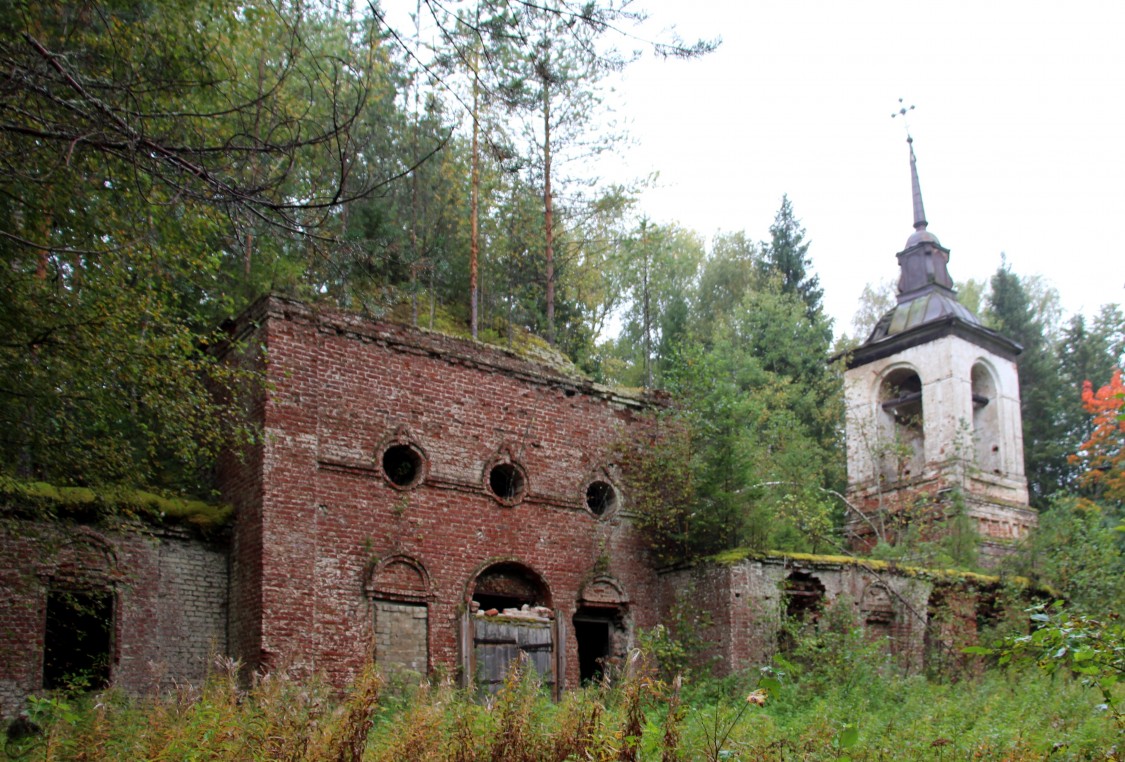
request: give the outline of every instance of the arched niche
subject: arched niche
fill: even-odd
[[[531,607],[540,606],[548,608],[552,607],[550,591],[546,583],[540,575],[532,569],[516,561],[500,561],[487,566],[480,571],[470,583],[467,593],[467,599],[479,603],[479,610],[518,608],[526,604]]]
[[[369,572],[365,587],[368,596],[392,600],[423,601],[431,598],[429,577],[423,565],[415,559],[404,555],[394,555],[373,566]]]
[[[880,583],[872,583],[866,588],[862,596],[860,604],[860,611],[863,623],[869,636],[875,638],[890,637],[892,633],[892,628],[896,618],[896,613],[893,594],[886,586]]]
[[[421,562],[407,556],[397,555],[386,559],[372,567],[365,584],[365,591],[370,601],[373,620],[373,651],[375,662],[385,674],[427,674],[429,667],[428,603],[432,598],[429,576]]]
[[[973,365],[971,373],[972,407],[972,428],[975,465],[983,473],[1002,474],[1002,461],[999,410],[998,386],[994,372],[985,362],[979,361]]]
[[[878,405],[877,409],[879,440],[877,444],[882,479],[888,481],[901,481],[922,475],[925,462],[925,411],[923,405],[922,382],[916,370],[906,365],[891,369],[881,380],[877,396]]]

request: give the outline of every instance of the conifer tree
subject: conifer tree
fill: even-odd
[[[821,315],[823,291],[819,284],[819,278],[809,272],[811,264],[808,254],[810,242],[805,240],[806,231],[794,214],[792,204],[787,195],[783,195],[781,206],[770,229],[771,240],[763,245],[764,256],[760,263],[762,274],[767,277],[773,276],[780,278],[780,289],[782,293],[797,295],[805,304],[809,317]]]
[[[1026,475],[1032,504],[1037,507],[1046,506],[1048,497],[1064,487],[1068,471],[1066,459],[1068,447],[1063,412],[1066,394],[1046,329],[1025,282],[1005,262],[991,278],[989,303],[985,318],[992,327],[1021,345],[1024,349],[1018,359]]]

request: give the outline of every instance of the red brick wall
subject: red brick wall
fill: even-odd
[[[620,495],[618,508],[598,518],[585,508],[585,489],[591,478],[614,479],[613,446],[643,422],[645,405],[491,347],[333,313],[316,313],[303,305],[272,299],[259,303],[250,317],[259,321],[268,352],[271,389],[265,406],[260,508],[252,488],[229,494],[238,511],[232,586],[232,648],[248,662],[321,670],[344,684],[362,664],[372,640],[370,603],[365,594],[365,575],[380,559],[402,555],[422,566],[428,578],[431,666],[454,670],[459,659],[458,622],[475,575],[493,561],[514,560],[536,572],[549,588],[550,604],[570,620],[585,582],[602,572],[617,580],[631,604],[628,613],[636,627],[657,622],[658,583],[645,562],[640,539],[623,516],[629,495]],[[380,457],[384,444],[396,437],[410,442],[427,456],[427,474],[419,486],[409,490],[395,489],[382,475]],[[527,475],[528,495],[516,506],[501,505],[485,488],[485,467],[499,455],[517,461]],[[567,641],[567,684],[577,683],[577,650],[572,634]],[[260,566],[261,584],[257,600],[249,600]]]
[[[23,697],[42,688],[47,593],[52,588],[81,590],[93,587],[111,592],[114,600],[110,677],[115,686],[134,694],[171,686],[171,682],[200,682],[206,674],[209,656],[226,652],[226,619],[227,557],[225,547],[204,542],[183,531],[123,525],[115,529],[96,528],[63,522],[44,522],[6,518],[0,521],[0,616],[0,718],[11,719],[22,707]]]

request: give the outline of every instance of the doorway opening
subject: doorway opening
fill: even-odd
[[[573,623],[578,652],[580,679],[582,683],[597,682],[605,676],[606,669],[617,652],[615,645],[616,636],[622,628],[620,611],[616,609],[580,607],[573,617]]]

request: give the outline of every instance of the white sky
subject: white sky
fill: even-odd
[[[622,171],[637,177],[659,170],[659,186],[644,193],[640,208],[656,222],[678,222],[707,236],[717,231],[746,230],[755,240],[765,239],[783,193],[788,193],[811,241],[810,253],[838,332],[848,331],[863,284],[897,276],[896,255],[912,231],[908,155],[902,118],[890,119],[900,97],[917,106],[910,116],[929,228],[951,252],[950,271],[955,280],[988,278],[999,265],[1002,251],[1019,275],[1040,274],[1059,289],[1066,310],[1092,313],[1103,303],[1125,301],[1125,262],[1115,233],[1125,207],[1125,146],[1119,137],[1125,125],[1125,3],[1117,2],[863,2],[776,0],[638,0],[651,16],[644,34],[658,37],[663,26],[674,24],[684,38],[723,36],[721,49],[700,61],[642,60],[632,65],[611,98],[637,144],[624,155]]]

